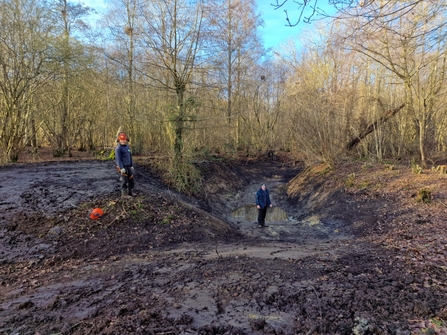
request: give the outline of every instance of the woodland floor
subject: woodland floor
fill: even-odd
[[[148,159],[136,158],[136,197],[125,201],[118,196],[118,176],[111,161],[89,160],[75,154],[71,159],[50,162],[41,157],[0,168],[0,334],[14,335],[87,334],[240,334],[447,334],[447,236],[446,232],[447,194],[447,175],[428,169],[419,174],[409,165],[346,163],[333,172],[322,168],[307,169],[288,163],[285,157],[274,160],[240,161],[203,161],[196,164],[203,172],[204,193],[198,197],[190,197],[176,193],[162,183],[151,170]],[[258,228],[255,223],[254,194],[262,182],[266,182],[274,205],[265,228]],[[95,222],[87,217],[93,207],[101,207],[106,214]],[[429,194],[428,202],[420,201],[420,195]]]

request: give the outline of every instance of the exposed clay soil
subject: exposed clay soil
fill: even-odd
[[[175,193],[159,181],[143,159],[137,160],[136,185],[138,196],[126,201],[118,197],[119,181],[112,161],[74,160],[62,162],[25,163],[0,167],[0,334],[83,334],[377,334],[447,334],[447,237],[445,232],[447,205],[446,175],[429,169],[418,175],[408,166],[393,166],[381,164],[346,163],[334,172],[322,168],[304,169],[279,158],[274,161],[197,162],[204,174],[204,193],[196,198]],[[267,182],[274,206],[265,229],[255,226],[254,194],[262,182]],[[95,221],[88,218],[89,210],[101,207],[106,215]],[[430,191],[430,202],[418,201],[423,190]]]

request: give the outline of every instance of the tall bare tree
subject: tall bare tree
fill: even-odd
[[[71,157],[71,148],[73,144],[78,138],[80,131],[83,126],[82,117],[78,117],[80,109],[76,108],[77,102],[77,88],[80,87],[82,68],[87,67],[87,57],[85,54],[85,46],[77,39],[76,34],[78,34],[88,27],[84,19],[90,13],[91,9],[81,4],[75,4],[65,0],[58,0],[54,5],[53,9],[54,21],[57,23],[55,27],[55,37],[53,41],[54,50],[53,67],[58,74],[54,83],[56,85],[60,84],[60,87],[53,87],[54,90],[49,98],[52,106],[52,114],[50,118],[46,122],[47,131],[52,135],[50,139],[55,149],[54,153],[58,155],[68,154]]]
[[[245,108],[240,104],[245,85],[250,82],[250,75],[264,52],[257,30],[263,23],[258,12],[256,14],[256,5],[254,0],[215,0],[207,3],[206,10],[206,20],[207,40],[213,47],[212,65],[217,74],[217,86],[221,88],[223,96],[226,100],[226,113],[228,133],[226,137],[227,143],[236,140],[236,144],[226,143],[232,146],[237,145],[239,130],[231,131],[238,123],[241,110]]]
[[[151,79],[152,84],[175,94],[176,98],[169,121],[173,124],[173,138],[174,166],[182,163],[184,145],[183,141],[184,133],[188,123],[194,118],[187,111],[195,101],[194,97],[186,95],[188,84],[190,86],[198,55],[203,15],[202,1],[197,1],[193,3],[183,0],[158,0],[140,7],[140,14],[143,19],[140,23],[138,32],[141,45],[147,48],[144,58],[144,74]]]
[[[0,33],[0,144],[3,161],[17,161],[20,152],[28,143],[26,134],[33,133],[38,127],[30,127],[35,109],[34,100],[36,92],[44,88],[51,75],[48,61],[51,57],[51,50],[50,43],[53,26],[50,14],[41,1],[33,0],[0,0],[0,23],[2,28]]]
[[[119,118],[119,124],[122,129],[129,133],[132,138],[132,147],[135,153],[141,152],[141,149],[143,137],[141,133],[142,126],[138,115],[141,111],[141,107],[138,105],[137,74],[137,70],[142,67],[138,64],[138,51],[136,42],[138,38],[138,0],[117,0],[110,2],[111,6],[110,10],[106,17],[106,24],[109,29],[108,37],[113,37],[113,41],[106,51],[108,58],[119,65],[119,70],[116,75],[115,80],[121,84],[123,93],[120,97],[122,100],[116,108],[116,117]],[[124,77],[120,74],[123,70],[126,75]]]

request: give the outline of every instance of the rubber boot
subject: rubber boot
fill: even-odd
[[[123,189],[121,192],[121,198],[130,198],[131,196],[129,194],[129,190],[127,189]]]

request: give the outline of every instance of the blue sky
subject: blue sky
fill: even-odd
[[[289,0],[281,7],[277,9],[270,4],[276,3],[276,0],[257,0],[258,9],[264,21],[265,25],[261,30],[264,40],[264,44],[266,48],[275,48],[288,40],[299,36],[300,33],[306,28],[311,27],[314,23],[306,23],[301,20],[295,27],[286,26],[288,23],[286,19],[286,15],[285,10],[287,10],[287,14],[290,20],[291,24],[295,24],[299,17],[299,9],[296,1]],[[318,7],[324,11],[333,13],[336,9],[328,4],[329,0],[318,0]],[[304,16],[309,15],[312,10],[309,6],[304,13]],[[321,19],[322,17],[315,14],[314,19]],[[314,0],[310,3],[314,4]],[[279,3],[284,1],[280,0]]]
[[[275,48],[289,39],[299,36],[300,31],[309,24],[301,22],[295,27],[288,27],[284,10],[287,10],[290,19],[292,24],[295,23],[299,16],[297,4],[292,0],[288,0],[284,6],[275,10],[271,4],[276,2],[276,0],[257,0],[258,11],[260,12],[265,24],[263,28],[261,28],[261,34],[264,40],[264,46],[267,48]],[[79,0],[84,4],[93,8],[99,11],[105,6],[103,0]],[[318,0],[318,5],[328,8],[327,4],[329,0]]]
[[[277,2],[274,0],[257,0],[258,9],[264,21],[264,27],[260,29],[264,40],[264,46],[267,48],[273,47],[274,48],[291,38],[296,37],[304,24],[302,22],[294,27],[287,27],[286,15],[283,9],[286,9],[290,18],[294,17],[298,17],[298,12],[297,8],[288,4],[285,6],[275,10],[271,3]],[[293,4],[293,0],[289,0]]]

